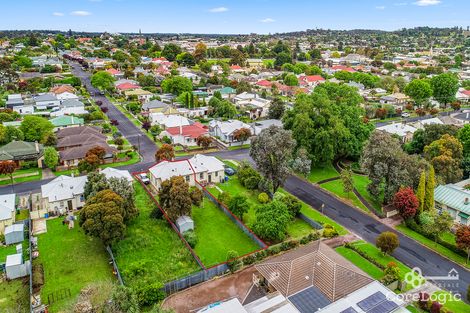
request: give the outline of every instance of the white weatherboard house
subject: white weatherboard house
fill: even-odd
[[[234,138],[234,132],[239,129],[244,128],[251,129],[250,125],[249,125],[238,120],[234,120],[222,121],[212,120],[209,124],[209,135],[219,138],[223,141],[227,143],[234,144],[242,144],[241,142],[237,142]],[[250,143],[249,139],[246,141],[242,143],[244,144]]]
[[[133,182],[133,178],[129,171],[125,170],[121,170],[109,167],[101,171],[102,175],[103,173],[107,179],[111,178],[115,178],[119,179],[123,178],[127,180],[130,184],[131,183]]]
[[[15,221],[16,195],[14,194],[9,194],[5,195],[0,195],[0,234],[3,234],[5,232],[5,228],[13,224]]]
[[[72,211],[84,206],[85,200],[83,195],[85,183],[88,181],[86,176],[73,177],[62,175],[46,184],[41,186],[42,204],[43,209],[47,212],[54,212],[60,214],[62,214],[68,211]]]
[[[415,127],[402,123],[394,123],[383,126],[376,128],[379,130],[384,131],[392,135],[395,135],[399,137],[403,143],[407,142],[412,139],[414,133],[417,129]]]
[[[196,180],[201,183],[218,183],[224,179],[224,163],[214,157],[197,154],[190,159],[175,161],[163,161],[153,166],[149,170],[149,176],[151,183],[156,189],[160,188],[162,182],[174,176],[183,176],[190,186],[196,186]]]

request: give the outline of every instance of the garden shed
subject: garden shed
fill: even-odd
[[[26,276],[29,274],[29,267],[30,265],[29,260],[27,263],[23,263],[22,253],[18,253],[16,254],[8,255],[6,258],[6,262],[5,267],[6,275],[8,279],[13,279]]]
[[[6,227],[5,230],[5,243],[8,245],[18,243],[24,241],[24,224],[20,223],[21,224],[14,224]]]
[[[181,233],[183,233],[187,231],[195,229],[194,228],[194,221],[188,216],[180,216],[176,221],[176,225]]]

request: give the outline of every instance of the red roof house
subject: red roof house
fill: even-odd
[[[116,87],[119,91],[123,91],[137,89],[141,87],[138,85],[127,82],[122,84],[116,86]]]
[[[198,122],[194,123],[195,124],[176,127],[170,127],[161,133],[162,136],[167,135],[172,140],[173,144],[180,144],[186,146],[197,146],[197,138],[202,135],[203,136],[208,135],[208,127]]]
[[[265,80],[261,80],[257,82],[256,81],[256,85],[263,88],[271,88],[272,84],[272,82]]]

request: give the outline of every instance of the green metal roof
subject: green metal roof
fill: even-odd
[[[469,219],[468,218],[470,215],[467,214],[462,212],[458,212],[460,213],[458,215],[463,218],[465,219]]]
[[[467,190],[452,184],[446,185],[440,185],[436,187],[434,193],[434,197],[435,201],[445,205],[449,207],[465,213],[470,215],[470,190]]]
[[[221,94],[232,94],[236,93],[236,90],[230,87],[225,87],[218,90]]]
[[[17,141],[13,141],[1,147],[0,148],[0,160],[20,160],[24,159],[37,158],[43,154],[44,149],[42,144],[37,144],[34,142]]]
[[[85,119],[74,116],[63,115],[52,119],[50,119],[50,121],[55,127],[59,127],[75,125],[82,125],[84,124],[84,120]]]

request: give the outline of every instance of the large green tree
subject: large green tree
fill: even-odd
[[[109,91],[113,89],[114,87],[114,82],[115,80],[113,76],[109,73],[105,71],[99,71],[91,76],[91,82],[92,86],[101,90],[105,90]]]
[[[463,149],[462,145],[455,137],[445,134],[440,138],[424,148],[424,154],[426,159],[431,163],[435,170],[439,182],[447,184],[448,183],[453,183],[461,180],[463,173],[461,166],[463,159]]]
[[[38,116],[26,116],[21,123],[19,128],[24,135],[24,140],[32,142],[36,141],[40,142],[48,134],[53,130],[54,126],[50,121],[45,118]]]
[[[59,156],[58,153],[54,147],[46,147],[44,153],[44,162],[47,167],[54,170],[57,165],[59,160]]]
[[[252,141],[250,151],[250,155],[256,164],[259,171],[266,180],[272,184],[271,198],[277,190],[284,182],[290,172],[289,164],[293,157],[292,154],[296,144],[291,132],[276,126],[270,126],[269,128],[265,129],[256,137]]]
[[[298,147],[304,147],[312,158],[313,165],[327,164],[336,158],[344,157],[359,158],[365,142],[374,128],[373,124],[363,120],[364,111],[360,106],[362,98],[354,87],[329,83],[325,83],[316,87],[312,95],[302,95],[298,96],[292,110],[288,110],[285,114],[283,120],[285,128],[291,130]]]
[[[175,95],[179,95],[184,92],[192,92],[193,88],[193,85],[191,81],[187,78],[178,76],[173,76],[175,77],[168,78],[162,81],[161,86],[164,92],[169,93],[171,93]]]
[[[291,219],[291,216],[286,205],[282,201],[275,200],[265,205],[257,208],[256,215],[256,219],[253,225],[253,230],[257,235],[263,239],[274,242],[281,241],[285,238],[288,224]]]
[[[167,59],[167,60],[172,62],[175,61],[178,54],[182,53],[182,51],[181,47],[173,43],[170,43],[165,45],[161,55]]]
[[[175,176],[170,179],[162,182],[161,187],[158,193],[161,206],[165,211],[171,220],[175,221],[178,217],[191,214],[191,209],[192,201],[189,189],[189,185],[182,176]]]
[[[434,76],[431,80],[431,84],[433,92],[433,96],[435,100],[445,107],[450,103],[454,101],[459,87],[459,81],[455,74],[449,73],[444,73]]]
[[[417,106],[421,106],[426,105],[433,93],[432,88],[428,80],[420,79],[414,79],[407,85],[404,90],[406,95],[412,98]]]

